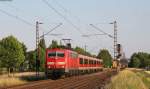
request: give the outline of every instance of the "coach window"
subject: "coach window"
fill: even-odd
[[[99,64],[99,61],[97,61],[97,64]]]
[[[92,59],[92,64],[94,64],[94,61]]]
[[[100,61],[98,61],[98,64],[100,64]]]
[[[89,64],[91,64],[91,60],[89,60]]]
[[[88,59],[85,59],[85,63],[83,64],[88,64]]]
[[[83,58],[80,58],[80,64],[83,64]]]
[[[96,61],[94,61],[94,64],[96,64]]]
[[[101,60],[99,63],[100,64],[102,64]]]

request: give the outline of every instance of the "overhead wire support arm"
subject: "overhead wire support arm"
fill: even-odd
[[[115,39],[114,40],[114,60],[118,59],[117,58],[118,53],[117,52],[116,47],[117,49],[117,22],[115,21],[108,24],[113,24],[114,26],[114,35],[109,34],[105,32],[99,28],[92,24],[89,25],[91,26],[97,30],[103,33],[111,38]]]
[[[62,23],[59,23],[59,24],[46,33],[39,37],[41,38],[46,35],[48,35],[48,34],[56,29],[62,25]]]
[[[109,36],[110,38],[114,38],[112,35],[105,32],[99,28],[92,24],[89,25],[91,26],[97,30],[101,32],[105,35]]]

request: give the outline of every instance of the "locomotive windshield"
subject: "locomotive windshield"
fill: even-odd
[[[49,52],[48,55],[48,57],[64,57],[64,52]]]
[[[49,52],[48,55],[48,57],[56,57],[56,52]]]
[[[57,53],[57,57],[64,57],[64,52],[55,52]]]

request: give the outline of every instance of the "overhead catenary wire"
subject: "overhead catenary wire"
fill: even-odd
[[[87,35],[82,35],[82,37],[87,37],[100,35],[106,35],[104,34],[85,34]]]
[[[34,24],[33,24],[22,18],[20,17],[22,16],[14,15],[12,14],[1,9],[0,8],[0,12],[1,12],[7,15],[8,16],[9,16],[22,22],[33,27],[36,25]],[[21,10],[21,9],[9,4],[5,4],[8,6],[12,8],[18,12],[24,13],[22,12],[25,12]],[[40,27],[42,30],[46,31],[48,31],[44,29],[46,28]],[[28,12],[28,14],[29,14],[29,13]],[[23,15],[23,17],[24,17],[24,16]]]
[[[58,2],[58,0],[53,0],[57,5],[59,7],[66,13],[69,13],[67,14],[74,18],[79,22],[81,21],[78,16],[74,15],[72,15],[70,11],[63,6],[63,5]]]
[[[34,26],[34,25],[22,18],[16,15],[14,15],[8,12],[1,9],[0,8],[0,12],[8,16],[18,20],[30,26]]]
[[[79,29],[81,28],[79,28],[75,25],[67,18],[58,11],[56,10],[58,9],[56,9],[49,3],[45,0],[42,0],[46,5],[56,13],[67,22],[71,25],[82,35],[83,34],[81,30]]]
[[[40,37],[40,38],[44,36],[49,34],[49,33],[53,31],[62,25],[62,23],[59,24],[46,33],[41,36]]]

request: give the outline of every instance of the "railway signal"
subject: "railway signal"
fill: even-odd
[[[120,58],[122,55],[121,51],[122,53],[122,48],[121,44],[117,44],[117,53],[118,51],[117,59],[121,59]]]

